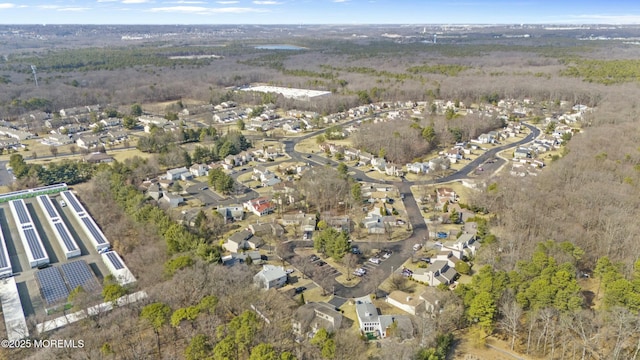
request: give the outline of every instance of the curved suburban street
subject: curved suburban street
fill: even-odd
[[[463,180],[469,177],[469,173],[489,159],[494,158],[499,152],[525,144],[532,141],[540,135],[540,128],[527,124],[523,124],[530,129],[530,133],[524,138],[517,142],[492,148],[470,162],[457,172],[434,180],[407,181],[403,177],[402,181],[385,181],[368,177],[366,172],[350,166],[349,170],[357,180],[378,183],[384,182],[396,186],[401,194],[405,194],[403,201],[407,214],[408,220],[411,225],[412,235],[404,240],[393,242],[357,242],[358,246],[366,250],[373,249],[379,249],[382,243],[384,248],[393,251],[392,255],[361,280],[356,286],[350,287],[345,286],[333,279],[333,290],[335,296],[343,298],[353,298],[376,292],[379,285],[415,253],[413,246],[418,243],[426,247],[429,236],[429,232],[416,200],[411,190],[412,185],[432,184]],[[319,130],[300,137],[283,140],[285,151],[293,160],[321,165],[337,166],[339,162],[314,154],[301,153],[295,150],[295,146],[301,141],[317,135],[324,130]],[[294,251],[295,247],[308,247],[313,245],[308,241],[290,241],[285,256],[287,261],[293,264],[308,260],[300,258]],[[497,157],[498,166],[506,162],[503,158]],[[357,118],[342,125],[350,124],[364,118]]]

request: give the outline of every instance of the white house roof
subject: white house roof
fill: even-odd
[[[264,265],[263,268],[260,273],[261,273],[263,278],[268,282],[276,280],[287,276],[285,270],[281,267],[276,266],[272,265]]]

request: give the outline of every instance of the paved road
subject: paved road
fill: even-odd
[[[9,185],[13,183],[15,179],[14,178],[13,174],[7,170],[7,167],[8,161],[1,161],[0,164],[0,186]]]
[[[383,242],[356,242],[364,250],[384,247],[393,251],[392,256],[365,275],[360,283],[353,287],[346,287],[333,279],[335,295],[344,298],[360,297],[376,291],[381,282],[402,266],[402,264],[414,254],[412,246],[419,243],[425,246],[429,236],[429,232],[419,207],[410,188],[413,185],[432,184],[460,180],[467,178],[469,173],[488,160],[495,157],[498,152],[530,142],[540,135],[540,130],[533,126],[525,124],[531,131],[529,135],[517,142],[492,148],[469,163],[460,170],[454,173],[436,180],[403,181],[383,181],[371,178],[366,173],[359,169],[350,167],[349,171],[353,173],[353,177],[363,181],[378,183],[383,182],[395,185],[404,196],[403,202],[407,213],[408,219],[412,227],[412,235],[407,239],[393,243]],[[283,140],[286,153],[294,160],[307,162],[311,164],[337,166],[339,162],[314,154],[306,154],[297,152],[294,147],[298,142],[316,135],[321,131],[316,131],[294,139]],[[294,263],[307,260],[298,258],[292,249],[296,246],[309,246],[309,242],[292,241],[289,253],[285,255]],[[504,160],[497,157],[496,164],[500,165]],[[347,123],[352,123],[362,119],[355,119]]]

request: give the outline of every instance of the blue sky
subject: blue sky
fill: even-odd
[[[602,24],[640,24],[640,0],[541,0],[537,1],[519,0],[302,0],[0,0],[0,24],[7,24],[517,24],[521,23]]]

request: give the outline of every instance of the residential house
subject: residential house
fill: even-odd
[[[151,184],[147,190],[147,195],[157,201],[158,200],[163,196],[163,194],[158,184]]]
[[[529,149],[521,147],[518,147],[514,152],[514,158],[519,159],[525,159],[530,158],[532,157],[531,152]]]
[[[297,308],[293,316],[292,325],[293,332],[298,336],[302,336],[306,334],[315,334],[321,327],[331,333],[343,327],[343,322],[346,323],[346,322],[341,313],[335,309],[335,307],[327,303],[321,302],[309,302]]]
[[[189,169],[190,173],[195,177],[199,177],[208,175],[209,169],[207,165],[203,164],[193,164]]]
[[[296,133],[300,131],[301,129],[300,121],[292,121],[286,123],[282,126],[283,130],[287,131],[288,132]]]
[[[453,148],[448,150],[447,150],[445,155],[449,160],[452,163],[456,163],[463,158],[462,154],[463,154],[462,150],[458,148]]]
[[[240,251],[249,249],[254,250],[260,247],[263,243],[262,239],[258,236],[254,236],[252,232],[246,229],[245,229],[231,235],[223,245],[223,248],[233,253],[236,253]]]
[[[356,307],[356,313],[360,330],[365,334],[370,334],[374,336],[384,338],[387,334],[387,330],[393,325],[394,317],[389,315],[379,315],[378,310],[372,302],[369,296],[358,298],[355,299]]]
[[[166,175],[166,179],[171,180],[187,179],[191,177],[191,173],[189,171],[186,167],[181,167],[179,168],[171,169],[167,171]]]
[[[434,171],[443,170],[449,169],[450,165],[450,163],[448,159],[440,157],[432,159],[428,161],[428,163],[430,170]]]
[[[184,201],[183,197],[179,195],[173,194],[168,192],[164,192],[162,197],[161,199],[165,201],[169,204],[169,207],[174,208]]]
[[[428,268],[424,269],[420,268],[413,272],[412,276],[414,280],[428,284],[430,286],[437,286],[441,284],[449,285],[458,277],[458,273],[454,268],[450,266],[448,261],[438,260],[432,263]]]
[[[376,157],[375,156],[367,152],[361,151],[358,156],[360,162],[364,164],[365,165],[371,164],[372,160]]]
[[[92,135],[86,135],[79,137],[76,141],[77,146],[82,148],[89,149],[95,147],[96,147],[101,144],[100,139],[98,136]]]
[[[243,219],[244,213],[243,207],[239,205],[229,205],[224,207],[218,207],[217,211],[224,217],[226,223],[229,221],[240,221]]]
[[[418,174],[423,173],[428,173],[430,169],[429,164],[427,163],[416,162],[414,163],[410,163],[406,164],[407,173],[408,172],[414,173]]]
[[[445,204],[454,204],[457,200],[457,195],[453,189],[445,187],[436,189],[436,203],[434,207],[435,209],[440,211],[444,209]]]
[[[264,197],[261,197],[256,199],[248,201],[242,205],[248,211],[253,213],[258,216],[262,216],[266,215],[275,211],[275,205],[268,199]]]
[[[113,117],[112,118],[104,119],[100,121],[101,124],[106,127],[111,127],[120,126],[122,123],[122,119]]]
[[[167,179],[159,179],[158,182],[162,189],[166,189],[170,188],[173,184],[173,180]]]
[[[29,139],[35,136],[34,135],[34,134],[24,131],[11,128],[7,127],[0,127],[0,135],[2,135],[20,140],[20,141]]]
[[[386,298],[386,302],[412,315],[417,315],[426,311],[425,306],[425,301],[421,297],[410,294],[402,291],[397,290],[391,292]]]
[[[128,133],[125,131],[116,130],[112,130],[107,133],[107,134],[111,139],[112,141],[117,142],[122,141],[128,138]]]
[[[149,125],[154,125],[160,128],[162,128],[166,125],[170,123],[168,120],[162,117],[144,115],[139,117],[138,116],[138,120],[141,124],[151,126]]]
[[[54,133],[56,134],[49,134],[46,140],[49,143],[56,145],[65,145],[74,143],[73,139],[67,135],[60,134]]]
[[[113,157],[104,153],[99,152],[95,152],[90,154],[83,157],[83,161],[86,162],[95,164],[102,163],[110,163],[114,161]]]
[[[257,224],[252,224],[248,226],[248,228],[254,236],[273,236],[279,238],[284,234],[284,230],[280,224],[274,223],[255,223]]]
[[[263,265],[263,269],[258,273],[254,277],[254,282],[259,288],[267,290],[274,288],[278,288],[284,286],[287,280],[287,275],[283,267],[276,266],[272,265]]]
[[[371,164],[376,170],[382,173],[384,173],[387,165],[386,160],[383,158],[374,158],[373,160],[372,158]]]
[[[404,175],[404,174],[401,167],[397,167],[396,165],[391,163],[387,163],[385,166],[384,171],[386,175],[391,176],[395,176],[400,177]]]
[[[87,128],[81,124],[67,124],[63,125],[58,128],[58,133],[66,135],[79,133],[80,132],[87,130]]]
[[[439,313],[442,309],[442,305],[440,301],[439,290],[433,287],[428,287],[424,292],[419,295],[419,298],[424,301],[424,308],[427,313],[435,314]]]
[[[384,234],[389,226],[397,226],[396,217],[392,216],[381,215],[381,212],[379,208],[374,208],[367,216],[363,221],[363,224],[367,230],[369,234]],[[383,212],[387,212],[384,209]]]
[[[302,231],[309,232],[314,232],[316,225],[316,214],[309,214],[299,213],[297,214],[287,214],[283,215],[282,220],[283,226],[301,226]]]
[[[281,180],[273,173],[265,168],[261,166],[254,167],[254,173],[252,176],[252,180],[260,181],[263,187],[272,186],[281,182]]]
[[[337,216],[333,216],[328,214],[323,214],[322,218],[327,224],[329,226],[334,228],[339,231],[346,231],[347,233],[351,233],[351,221],[348,215]]]

